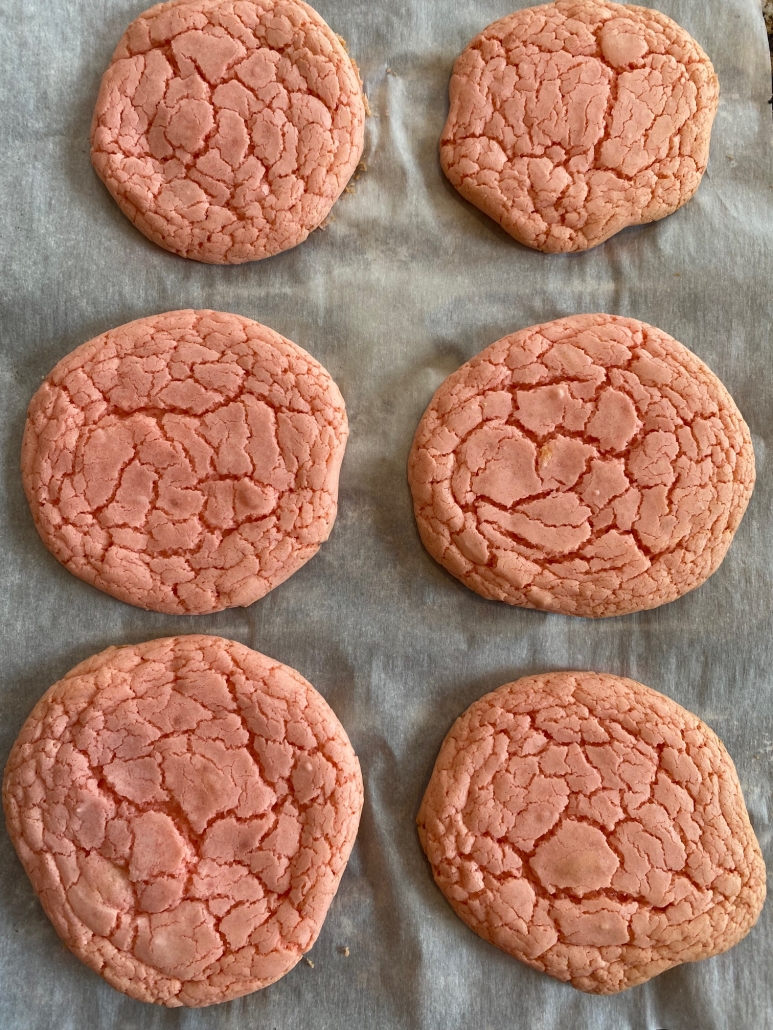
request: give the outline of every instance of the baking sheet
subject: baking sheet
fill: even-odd
[[[178,633],[208,632],[233,638],[298,668],[334,706],[362,760],[367,796],[358,843],[309,964],[303,962],[276,985],[244,999],[205,1010],[165,1010],[124,998],[69,954],[42,913],[5,833],[0,835],[0,1028],[47,1028],[338,1028],[430,1030],[559,1030],[764,1030],[773,1026],[773,904],[744,942],[722,957],[671,971],[616,998],[589,997],[526,968],[477,938],[457,919],[433,883],[412,824],[439,746],[453,719],[480,694],[527,673],[562,668],[598,669],[633,677],[668,694],[703,718],[720,734],[736,762],[754,825],[768,859],[772,858],[769,801],[773,773],[772,480],[766,449],[771,445],[772,142],[768,53],[759,0],[658,0],[659,6],[697,37],[714,61],[723,88],[708,172],[696,197],[674,217],[627,231],[585,255],[547,256],[522,248],[458,196],[442,177],[436,154],[452,61],[476,32],[524,2],[509,0],[318,0],[317,9],[346,40],[361,69],[373,114],[366,124],[365,171],[335,208],[329,227],[289,253],[238,268],[205,266],[164,253],[131,228],[90,168],[87,133],[100,78],[123,28],[143,9],[142,0],[2,0],[0,7],[1,416],[3,470],[0,519],[1,761],[39,695],[79,661],[107,646]],[[436,386],[460,364],[508,331],[585,310],[606,311],[651,321],[694,349],[726,383],[752,428],[759,483],[727,560],[703,588],[655,611],[595,623],[482,601],[442,570],[422,549],[414,524],[404,469],[414,429]],[[331,540],[301,572],[253,607],[200,617],[169,617],[132,608],[75,580],[45,551],[34,530],[22,491],[18,461],[26,404],[56,360],[100,332],[137,317],[189,305],[237,312],[268,324],[314,354],[335,377],[347,401],[352,431],[341,480],[340,513]]]

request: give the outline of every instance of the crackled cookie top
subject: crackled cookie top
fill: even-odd
[[[756,922],[765,897],[765,869],[732,761],[719,740],[703,722],[668,698],[632,680],[584,672],[530,676],[504,686],[475,702],[455,723],[443,744],[418,816],[419,834],[437,883],[459,916],[480,936],[529,965],[585,991],[607,995],[640,983],[677,964],[717,955],[736,944]]]
[[[488,26],[456,60],[450,84],[450,111],[441,141],[441,162],[446,175],[460,193],[523,244],[547,252],[579,251],[597,245],[626,226],[653,221],[670,214],[693,197],[707,165],[711,127],[718,104],[719,83],[707,55],[687,33],[660,11],[597,0],[559,0],[512,14]]]
[[[37,529],[49,550],[76,576],[126,602],[152,610],[178,614],[206,613],[252,603],[291,575],[314,554],[329,535],[336,515],[338,479],[348,432],[344,403],[330,375],[308,353],[261,324],[233,314],[187,309],[133,321],[84,344],[59,362],[35,395],[29,409],[22,450],[22,477]]]
[[[301,243],[324,219],[346,185],[362,154],[365,111],[358,72],[340,40],[314,10],[299,0],[173,0],[145,11],[127,29],[103,78],[92,123],[92,160],[97,172],[127,217],[152,241],[181,256],[211,263],[233,264],[267,257]]]
[[[285,974],[314,943],[343,873],[357,830],[363,795],[359,764],[344,730],[323,698],[296,671],[234,642],[210,636],[183,636],[109,649],[79,665],[45,694],[26,721],[8,760],[2,793],[10,836],[47,914],[70,949],[116,988],[139,1000],[173,1006],[198,1006],[225,1001],[265,987]]]
[[[499,340],[451,375],[439,388],[418,427],[409,461],[409,476],[420,535],[431,555],[477,594],[512,604],[583,616],[613,616],[659,606],[700,585],[721,563],[749,500],[754,482],[754,460],[749,431],[731,397],[706,365],[666,333],[636,320],[600,314],[575,316],[528,328]]]

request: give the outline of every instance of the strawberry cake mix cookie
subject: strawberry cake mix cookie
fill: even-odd
[[[640,321],[605,314],[572,316],[516,332],[491,345],[449,377],[437,391],[419,425],[409,459],[409,477],[420,536],[431,555],[463,583],[487,599],[579,616],[614,616],[656,607],[675,599],[703,583],[720,565],[747,506],[754,485],[754,458],[749,431],[730,395],[704,363],[669,335]]]
[[[24,485],[38,533],[54,556],[78,577],[129,604],[172,614],[206,613],[253,603],[300,568],[329,536],[336,515],[339,472],[348,434],[344,401],[328,372],[308,353],[270,329],[247,318],[219,312],[185,310],[138,319],[89,341],[60,361],[31,400],[23,441],[22,470]]]
[[[9,834],[46,912],[69,949],[116,988],[139,1000],[170,1006],[201,1006],[232,999],[270,985],[291,969],[315,942],[348,860],[357,830],[364,795],[359,764],[345,731],[323,698],[295,671],[235,642],[209,636],[182,636],[107,650],[79,665],[44,695],[28,718],[12,750],[5,772],[3,797]]]
[[[299,244],[323,222],[357,166],[362,152],[365,111],[359,74],[342,41],[313,9],[299,0],[173,0],[145,11],[127,29],[103,78],[92,122],[91,153],[96,171],[130,221],[153,242],[181,256],[209,263],[234,264],[264,258]]]
[[[418,816],[419,835],[438,885],[460,918],[484,939],[531,966],[588,993],[609,994],[637,985],[676,965],[716,955],[734,946],[756,922],[765,898],[765,866],[748,817],[734,765],[719,739],[701,720],[658,692],[628,679],[585,672],[562,672],[522,678],[479,699],[458,719],[444,741]]]
[[[558,0],[519,11],[493,23],[472,41],[455,63],[450,84],[450,111],[440,144],[442,168],[457,190],[521,243],[545,252],[581,251],[595,246],[627,226],[663,219],[687,202],[696,191],[708,162],[710,133],[718,102],[719,84],[708,56],[688,33],[660,11],[599,0]]]

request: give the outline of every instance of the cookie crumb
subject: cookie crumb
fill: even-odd
[[[363,91],[362,95],[365,111],[366,117],[371,117],[372,113],[367,96]]]
[[[304,959],[305,963],[310,967],[308,968],[314,969],[315,965],[313,961],[307,957]]]
[[[357,192],[356,187],[349,185],[345,187],[345,192],[350,194],[354,194]]]
[[[341,955],[348,958],[350,955],[350,950],[348,946],[342,946],[337,949]]]

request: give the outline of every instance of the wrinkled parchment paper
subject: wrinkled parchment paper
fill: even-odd
[[[437,157],[452,62],[473,35],[522,0],[318,0],[317,9],[343,37],[361,69],[373,114],[366,124],[365,171],[335,207],[330,225],[293,250],[261,263],[222,268],[189,262],[158,249],[130,226],[90,168],[87,133],[101,75],[125,26],[143,9],[142,0],[0,0],[0,161],[2,240],[0,379],[3,474],[0,517],[1,761],[38,696],[76,663],[107,646],[178,633],[205,632],[231,637],[297,668],[323,693],[346,727],[363,764],[367,794],[358,843],[311,959],[262,992],[223,1006],[189,1011],[146,1006],[114,991],[66,950],[43,913],[5,834],[0,832],[0,1026],[5,1030],[105,1028],[443,1030],[762,1030],[773,1027],[773,904],[744,942],[722,957],[678,969],[614,998],[589,997],[529,969],[477,938],[457,919],[433,883],[413,823],[440,743],[456,716],[483,693],[527,673],[563,668],[603,670],[640,679],[696,712],[719,733],[737,764],[753,822],[768,858],[773,858],[769,804],[773,767],[773,628],[771,619],[773,470],[766,456],[772,440],[773,145],[768,54],[759,0],[658,0],[658,5],[698,38],[716,65],[722,92],[708,172],[694,200],[666,221],[631,229],[585,255],[548,256],[522,248],[458,196],[442,177]],[[446,375],[501,335],[541,321],[587,310],[634,316],[659,326],[693,349],[725,382],[752,428],[758,468],[758,489],[722,568],[699,590],[656,611],[595,622],[514,608],[477,598],[432,561],[418,540],[404,471],[412,434],[433,392]],[[34,531],[17,465],[27,403],[58,358],[95,335],[139,316],[186,306],[230,310],[266,323],[310,351],[335,377],[347,401],[352,431],[341,480],[340,512],[331,539],[301,571],[253,607],[198,617],[165,616],[127,606],[75,579],[46,552]]]

